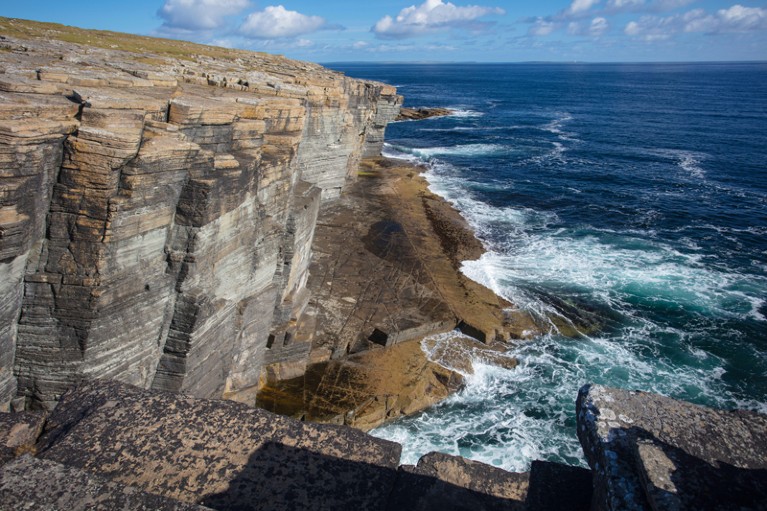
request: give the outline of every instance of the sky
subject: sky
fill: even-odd
[[[532,2],[485,0],[468,1],[422,0],[292,0],[276,1],[244,0],[138,0],[124,1],[47,0],[1,1],[0,16],[55,22],[75,26],[194,41],[209,44],[277,53],[293,58],[318,62],[375,61],[414,62],[505,62],[550,61],[564,62],[721,61],[767,60],[767,1],[729,0],[539,0]]]

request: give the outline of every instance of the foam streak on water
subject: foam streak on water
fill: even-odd
[[[767,93],[767,65],[690,65],[496,66],[382,66],[351,75],[414,85],[408,90],[410,105],[444,106],[447,97],[472,114],[398,124],[389,128],[384,154],[422,164],[431,189],[451,202],[474,228],[488,250],[479,260],[464,262],[463,273],[537,316],[550,332],[513,350],[521,364],[513,371],[477,363],[465,390],[430,410],[373,432],[404,444],[404,462],[412,463],[431,449],[462,455],[513,470],[526,470],[534,458],[583,465],[575,433],[574,400],[581,384],[595,383],[656,392],[710,406],[767,411],[767,177],[766,161],[767,117],[762,105]],[[550,317],[579,322],[579,315],[597,319],[598,327],[576,338],[562,337]]]

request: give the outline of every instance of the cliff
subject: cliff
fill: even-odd
[[[354,177],[361,157],[379,153],[386,123],[396,117],[401,100],[392,86],[352,79],[315,65],[262,54],[0,18],[0,353],[0,406],[51,408],[68,387],[82,380],[105,377],[146,388],[187,392],[200,397],[236,397],[257,387],[265,360],[306,356],[309,346],[274,341],[269,332],[282,332],[300,316],[307,302],[306,279],[318,210],[322,201],[335,198]]]

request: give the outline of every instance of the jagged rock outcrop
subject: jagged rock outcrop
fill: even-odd
[[[597,385],[587,385],[580,390],[577,402],[578,435],[589,463],[594,473],[594,496],[592,509],[621,511],[636,510],[767,510],[767,416],[753,412],[716,410],[649,393],[609,388]]]
[[[149,388],[189,392],[197,396],[251,399],[264,363],[286,349],[291,357],[306,357],[304,345],[295,354],[284,332],[300,316],[309,298],[305,285],[319,202],[336,196],[354,178],[360,157],[380,151],[385,124],[396,116],[401,100],[392,86],[352,79],[314,65],[268,55],[101,32],[97,34],[54,25],[0,19],[3,49],[0,53],[0,398],[0,408],[19,395],[15,406],[52,408],[66,388],[82,379],[109,378]],[[87,45],[61,42],[64,33],[70,41],[80,36]]]

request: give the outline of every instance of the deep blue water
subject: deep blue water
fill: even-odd
[[[398,86],[407,106],[442,106],[456,109],[455,116],[389,125],[385,154],[426,163],[430,187],[455,205],[471,223],[489,251],[479,260],[464,263],[463,272],[540,317],[558,313],[557,298],[585,310],[597,311],[604,320],[600,331],[571,339],[552,333],[521,345],[514,353],[522,363],[513,371],[479,365],[466,390],[436,408],[373,432],[405,444],[404,462],[412,462],[430,449],[459,454],[514,470],[526,470],[533,458],[584,464],[575,434],[574,403],[578,387],[589,382],[652,391],[710,406],[767,411],[767,69],[766,63],[676,64],[330,65],[355,77],[375,79]]]

